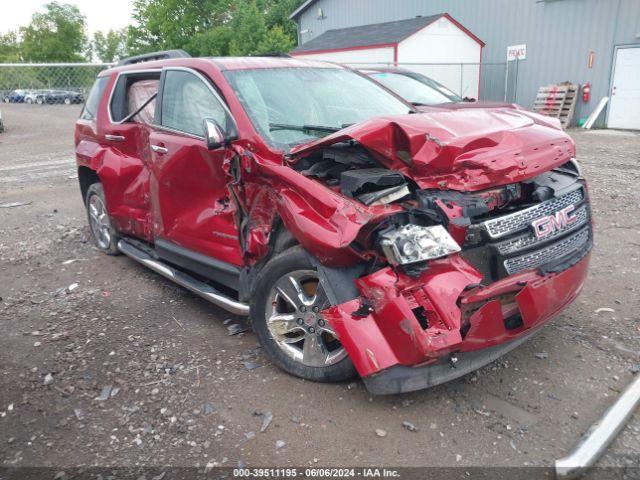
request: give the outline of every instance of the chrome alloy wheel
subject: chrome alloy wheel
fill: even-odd
[[[320,312],[331,305],[319,281],[316,270],[297,270],[284,275],[276,282],[269,295],[265,310],[267,327],[278,347],[294,360],[310,367],[323,367],[335,364],[346,357],[346,352],[332,329],[324,319]]]
[[[109,218],[103,200],[97,195],[91,195],[89,202],[89,208],[90,226],[99,247],[103,249],[108,249],[111,242],[111,227]]]

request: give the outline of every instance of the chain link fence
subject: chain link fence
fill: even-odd
[[[110,67],[110,64],[87,64],[0,64],[0,100],[9,103],[23,103],[46,104],[63,103],[83,103],[87,93],[99,72]],[[507,70],[507,63],[401,63],[397,64],[385,63],[348,63],[351,67],[361,69],[398,67],[420,73],[442,84],[462,97],[493,101],[515,101],[515,78],[512,71]]]
[[[111,66],[110,64],[82,64],[71,63],[67,64],[0,64],[0,99],[6,103],[51,104],[72,104],[83,103],[90,88],[99,72]]]

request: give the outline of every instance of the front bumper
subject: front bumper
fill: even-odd
[[[586,279],[590,254],[586,254],[580,261],[557,273],[542,274],[537,270],[529,270],[505,278],[485,287],[479,286],[483,276],[458,254],[432,262],[429,269],[417,277],[409,277],[388,267],[357,280],[356,284],[365,303],[356,299],[332,307],[324,312],[324,316],[332,325],[369,390],[377,394],[390,394],[422,389],[457,378],[485,365],[522,343],[577,297]],[[458,359],[453,368],[451,360],[452,353]]]

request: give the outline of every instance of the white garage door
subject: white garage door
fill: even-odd
[[[640,47],[633,47],[631,48],[620,48],[616,50],[614,78],[611,95],[611,101],[608,119],[608,128],[635,129],[640,130]]]

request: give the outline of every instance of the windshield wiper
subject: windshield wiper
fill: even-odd
[[[320,125],[296,125],[277,123],[269,123],[270,131],[284,130],[288,130],[299,131],[304,133],[319,132],[324,132],[331,133],[336,132],[345,127],[318,126]]]

